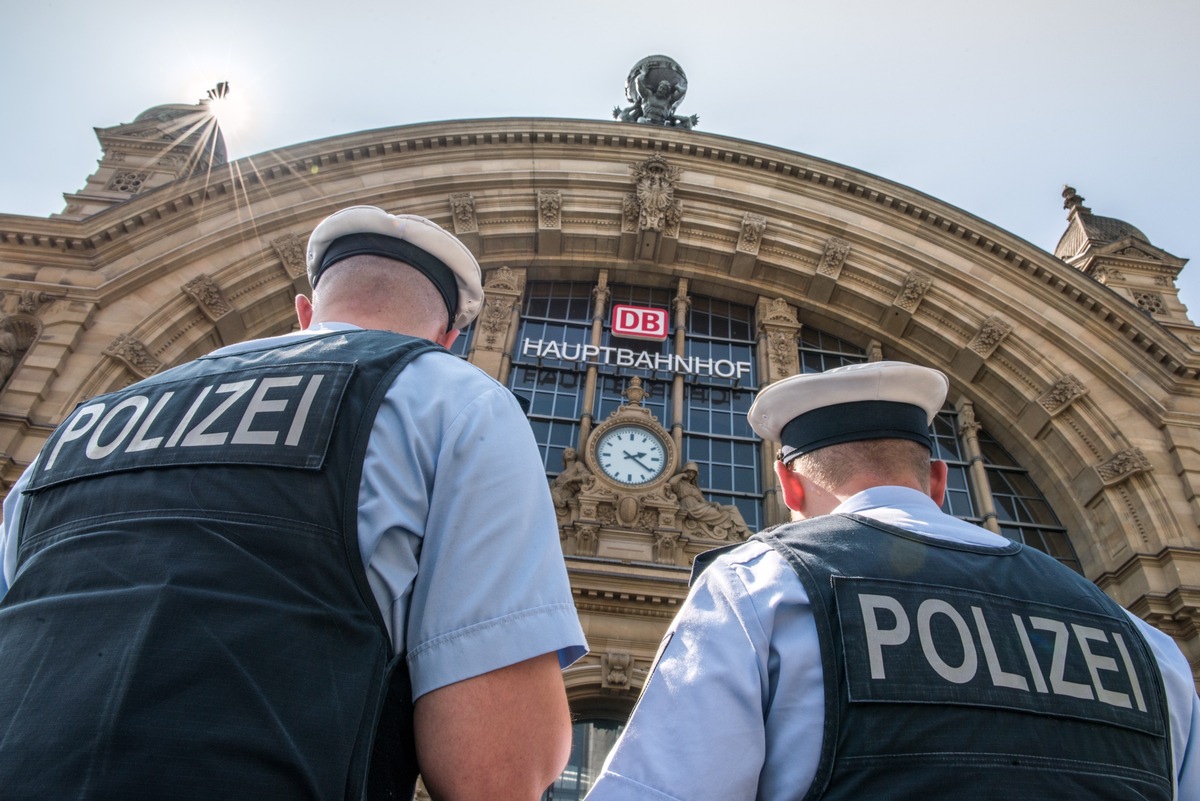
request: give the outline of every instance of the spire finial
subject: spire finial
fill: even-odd
[[[1074,188],[1068,185],[1064,185],[1062,192],[1064,200],[1063,208],[1067,209],[1073,214],[1078,212],[1087,213],[1091,212],[1090,208],[1083,205],[1084,197],[1080,196]]]

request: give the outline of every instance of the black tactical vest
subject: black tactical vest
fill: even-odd
[[[81,405],[52,435],[34,466],[27,492],[16,579],[0,606],[0,792],[5,799],[354,799],[411,797],[416,776],[408,676],[402,652],[395,660],[360,557],[357,533],[357,499],[368,436],[384,393],[411,358],[438,346],[386,332],[339,330],[287,345],[198,360]]]
[[[810,596],[818,631],[825,681],[825,724],[820,762],[808,799],[1123,799],[1172,799],[1173,772],[1166,700],[1158,668],[1144,639],[1119,606],[1092,584],[1044,554],[1016,543],[999,551],[920,536],[855,515],[831,515],[775,528],[756,535],[786,557]]]

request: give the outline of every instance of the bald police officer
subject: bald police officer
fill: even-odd
[[[5,799],[319,799],[410,798],[418,769],[435,798],[534,799],[555,778],[569,753],[570,723],[560,669],[586,652],[559,551],[555,515],[533,436],[511,392],[446,350],[483,305],[479,265],[462,243],[427,219],[355,206],[324,219],[310,237],[306,260],[314,298],[295,298],[301,332],[235,345],[80,405],[58,429],[5,501],[0,616],[0,790]]]
[[[947,395],[947,379],[938,371],[898,362],[877,362],[787,378],[763,389],[748,413],[752,427],[765,440],[782,443],[775,471],[795,521],[698,559],[692,592],[669,630],[636,709],[588,800],[741,799],[1155,799],[1200,798],[1200,771],[1193,745],[1200,710],[1189,666],[1172,639],[1129,615],[1089,582],[1046,555],[940,512],[948,468],[931,457],[929,427]]]

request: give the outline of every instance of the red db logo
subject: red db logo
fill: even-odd
[[[611,325],[614,336],[662,341],[668,337],[668,310],[662,309],[615,304],[612,311]]]

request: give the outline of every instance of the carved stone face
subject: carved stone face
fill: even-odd
[[[655,91],[656,96],[660,98],[665,98],[671,93],[671,85],[666,80],[660,81]]]

